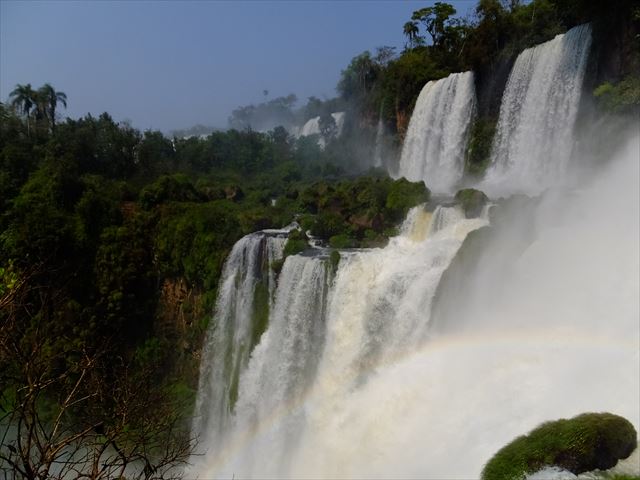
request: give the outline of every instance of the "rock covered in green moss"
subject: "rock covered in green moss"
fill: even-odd
[[[637,447],[637,433],[632,424],[624,418],[610,413],[585,413],[570,419],[562,419],[542,424],[526,435],[517,438],[497,452],[485,466],[482,473],[482,480],[499,480],[522,479],[527,474],[535,472],[546,466],[557,466],[576,474],[597,469],[603,470],[611,468],[621,459],[627,458]]]
[[[460,204],[464,211],[467,218],[474,218],[480,215],[484,206],[489,202],[488,198],[482,191],[471,188],[467,188],[458,191],[455,196],[455,201]]]
[[[301,252],[308,248],[308,240],[304,232],[297,230],[292,230],[289,234],[288,239],[283,250],[283,254],[285,258],[290,255],[293,255]]]
[[[340,254],[337,250],[333,250],[330,255],[329,258],[329,263],[333,271],[336,272],[341,259],[341,255]]]

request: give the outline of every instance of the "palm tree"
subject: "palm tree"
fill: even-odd
[[[408,38],[409,42],[409,46],[413,47],[417,46],[420,42],[419,31],[418,23],[414,21],[410,21],[405,23],[403,27],[403,31],[404,35]]]
[[[55,128],[56,110],[59,101],[66,109],[67,105],[67,95],[63,92],[56,91],[53,86],[46,82],[38,91],[38,95],[43,105],[45,117],[49,119],[52,132]]]
[[[21,85],[17,84],[14,90],[10,94],[11,99],[12,97],[11,105],[26,116],[27,122],[27,133],[30,134],[29,113],[36,102],[37,92],[32,89],[31,84]]]

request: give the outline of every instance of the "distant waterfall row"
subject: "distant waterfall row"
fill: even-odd
[[[572,138],[591,41],[591,30],[589,24],[574,28],[550,41],[523,51],[518,57],[510,74],[502,100],[497,130],[493,143],[490,164],[482,188],[499,193],[519,191],[527,193],[535,193],[555,183],[563,174],[570,157],[573,144]],[[423,180],[432,191],[439,193],[451,193],[462,182],[469,129],[474,117],[476,101],[473,72],[452,74],[441,80],[428,82],[419,95],[407,131],[399,164],[398,176],[414,181]]]

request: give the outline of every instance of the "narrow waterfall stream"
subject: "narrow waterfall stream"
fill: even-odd
[[[474,76],[472,72],[452,74],[441,80],[429,82],[423,88],[418,98],[409,125],[403,147],[399,166],[398,177],[404,177],[413,181],[423,181],[433,191],[439,193],[450,193],[461,178],[463,173],[465,145],[476,102],[475,95]]]

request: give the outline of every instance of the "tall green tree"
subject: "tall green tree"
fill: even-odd
[[[420,22],[424,24],[426,30],[432,38],[434,47],[441,44],[451,17],[456,14],[456,9],[450,4],[442,2],[436,2],[434,6],[421,9],[414,12],[412,18],[412,22]]]
[[[17,84],[14,90],[10,93],[11,105],[26,116],[27,124],[27,128],[28,136],[30,133],[30,128],[29,117],[31,110],[36,103],[37,92],[33,90],[30,83],[25,85]]]
[[[54,87],[49,83],[45,83],[37,92],[40,101],[44,109],[44,113],[50,124],[51,130],[54,131],[56,118],[56,111],[58,103],[62,104],[66,109],[67,105],[67,97],[65,93],[60,91],[56,91]]]
[[[409,21],[404,24],[403,29],[403,34],[407,37],[408,41],[407,48],[414,48],[422,43],[423,38],[419,34],[419,28],[417,22],[413,21]]]

